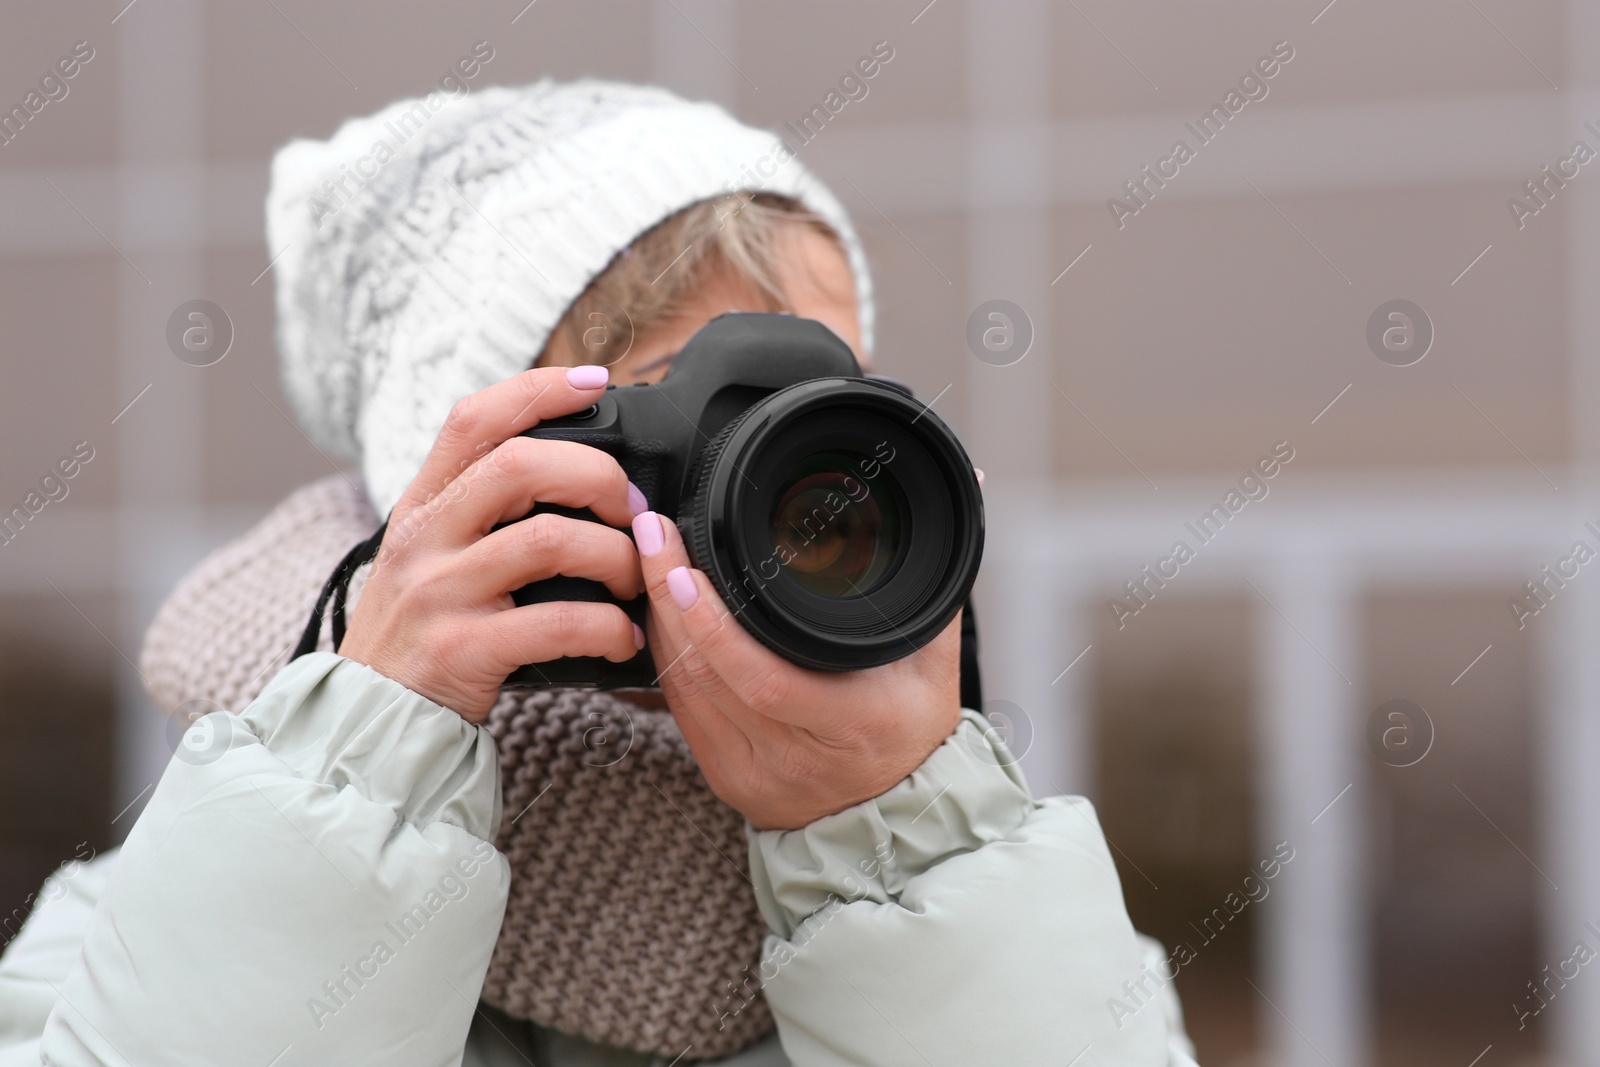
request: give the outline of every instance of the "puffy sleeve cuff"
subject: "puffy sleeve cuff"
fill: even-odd
[[[404,821],[421,827],[437,822],[458,826],[479,839],[494,840],[502,817],[497,758],[491,737],[453,712],[362,664],[325,652],[316,652],[289,663],[240,717],[261,742],[298,776],[339,788],[352,787],[371,802],[390,808]],[[201,743],[216,744],[228,739],[210,739]]]
[[[748,831],[753,882],[760,909],[774,935],[787,939],[800,923],[833,900],[895,902],[910,881],[951,856],[972,851],[1015,833],[1035,806],[1019,767],[986,719],[966,709],[954,732],[914,772],[885,793],[796,830]]]
[[[291,662],[240,715],[217,711],[191,723],[126,842],[88,926],[75,967],[60,987],[40,1043],[39,1056],[56,1067],[119,1063],[188,1065],[263,1062],[292,1046],[289,1062],[388,1064],[403,1047],[407,1063],[458,1063],[503,918],[510,867],[491,845],[500,817],[497,758],[490,733],[361,664],[322,652]]]

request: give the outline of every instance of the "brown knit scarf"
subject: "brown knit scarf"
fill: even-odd
[[[496,846],[509,858],[511,879],[508,907],[482,993],[483,1001],[511,1015],[594,1041],[662,1056],[701,1059],[730,1055],[770,1032],[773,1022],[765,1000],[751,989],[766,928],[752,896],[742,818],[711,793],[670,713],[640,708],[608,694],[573,691],[528,693],[503,691],[487,722],[500,752],[504,815]],[[328,574],[350,547],[370,534],[378,523],[363,492],[337,475],[298,490],[245,535],[205,559],[178,584],[147,631],[141,665],[152,698],[169,713],[188,703],[241,711],[284,663]]]

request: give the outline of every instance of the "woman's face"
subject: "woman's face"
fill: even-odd
[[[865,370],[871,370],[862,348],[853,274],[846,259],[836,242],[804,224],[789,224],[779,240],[779,282],[795,315],[821,321],[850,346]],[[695,295],[683,312],[636,339],[628,354],[611,366],[611,381],[617,385],[658,381],[665,375],[672,358],[697,331],[718,315],[731,311],[765,311],[768,305],[761,293],[738,277],[727,275],[715,277]],[[571,365],[581,362],[567,349],[565,329],[556,331],[539,364],[544,365]]]

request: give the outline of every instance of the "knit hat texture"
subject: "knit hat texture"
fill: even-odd
[[[507,1014],[601,1043],[684,1061],[730,1055],[771,1031],[773,1020],[756,978],[766,927],[753,897],[743,819],[711,792],[670,712],[642,709],[604,692],[502,692],[487,721],[500,755],[503,821],[495,845],[509,860],[511,879],[507,908],[481,997]],[[349,547],[371,534],[378,520],[360,487],[334,475],[295,492],[248,533],[209,556],[177,585],[146,633],[140,669],[153,700],[166,711],[243,710],[285,662],[323,582]],[[326,623],[319,648],[332,649]],[[364,569],[351,587],[358,598]]]
[[[841,205],[774,134],[742,125],[716,105],[688,102],[657,88],[590,80],[559,84],[546,79],[528,87],[485,89],[397,102],[372,116],[349,120],[327,141],[295,140],[276,153],[267,205],[268,244],[274,255],[283,386],[305,430],[320,449],[359,461],[374,508],[385,516],[414,477],[455,400],[531,367],[565,310],[617,253],[666,216],[701,200],[744,190],[790,195],[823,218],[840,235],[855,277],[864,342],[871,347],[871,286],[862,247]]]

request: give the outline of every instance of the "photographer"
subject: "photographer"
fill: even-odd
[[[823,323],[868,363],[873,311],[864,253],[839,203],[790,156],[757,186],[726,187],[773,138],[658,90],[596,82],[482,90],[450,103],[332,216],[308,205],[409,101],[278,154],[268,204],[285,386],[311,439],[359,463],[360,486],[338,475],[305,489],[183,581],[150,629],[142,664],[154,698],[175,712],[225,708],[192,725],[123,848],[96,858],[38,909],[0,961],[0,1064],[634,1064],[700,1061],[740,1064],[1192,1064],[1170,985],[1128,1018],[1106,1010],[1163,953],[1132,931],[1108,849],[1085,799],[1033,800],[1012,757],[959,696],[960,618],[921,650],[876,668],[838,673],[804,671],[755,640],[691,563],[675,522],[654,513],[613,457],[582,444],[518,434],[596,403],[607,385],[658,381],[684,342],[724,311],[782,311]],[[340,556],[388,516],[387,532],[340,643],[283,664],[315,593]],[[628,661],[646,644],[663,671],[654,694],[501,689],[513,669],[569,655]],[[643,630],[614,602],[512,603],[510,590],[557,575],[600,581],[618,599],[649,598]],[[600,524],[552,513],[519,523],[539,503],[591,509]]]

